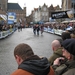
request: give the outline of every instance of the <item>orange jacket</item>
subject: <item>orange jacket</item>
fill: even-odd
[[[35,75],[31,73],[21,69],[16,70],[14,73],[10,74],[12,75]]]
[[[10,75],[35,75],[27,71],[20,69],[17,70],[13,73]],[[54,71],[52,67],[50,67],[50,73],[49,71],[48,75],[54,75]]]
[[[54,71],[51,65],[50,67],[50,73],[49,71],[48,75],[54,75]]]

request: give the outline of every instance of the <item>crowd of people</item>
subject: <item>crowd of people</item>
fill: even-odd
[[[62,32],[66,31],[70,32],[74,34],[75,34],[75,31],[74,32],[72,31],[75,30],[75,26],[75,23],[54,23],[52,24],[34,24],[33,27],[33,31],[34,35],[39,35],[39,32],[40,30],[42,35],[44,33],[42,32],[46,30],[54,33],[57,32],[54,30],[61,30],[63,31]],[[60,36],[61,34],[61,32],[61,31],[60,32]]]
[[[14,72],[9,75],[75,75],[75,24],[70,23],[68,24],[60,24],[62,25],[58,24],[59,25],[52,24],[48,25],[49,28],[52,28],[65,30],[65,32],[62,32],[61,36],[60,36],[61,38],[60,39],[58,38],[52,41],[51,46],[50,46],[52,49],[53,53],[49,58],[49,59],[45,57],[41,57],[37,55],[35,55],[32,49],[28,44],[22,43],[16,46],[14,50],[14,56],[18,65],[18,69]],[[44,26],[46,27],[45,25],[41,25],[35,24],[34,23],[33,30],[34,35],[39,35],[39,31],[41,31],[41,35],[42,35],[44,30]],[[5,31],[11,28],[13,28],[12,25],[0,25],[0,31]],[[18,23],[18,31],[22,31],[21,24],[19,25]]]
[[[5,22],[2,26],[2,24],[0,24],[0,31],[7,31],[7,30],[15,28],[16,29],[17,27],[18,31],[18,32],[22,31],[23,26],[22,23],[12,24],[8,24],[8,26]]]
[[[47,28],[50,28],[50,30],[53,29],[58,29],[65,30],[69,30],[73,28],[75,28],[75,23],[54,23],[52,24],[45,24],[43,25]]]
[[[0,24],[0,31],[5,31],[10,29],[14,27],[12,25],[8,25],[4,24],[5,25]]]
[[[74,73],[75,69],[75,24],[70,24],[64,25],[66,24],[57,25],[49,24],[51,25],[47,25],[51,28],[66,30],[65,31],[64,33],[63,31],[60,37],[62,38],[58,38],[54,40],[53,40],[50,47],[52,48],[53,53],[49,58],[49,59],[45,57],[41,57],[37,55],[35,55],[32,49],[28,44],[22,43],[17,45],[14,50],[14,56],[18,65],[18,69],[14,72],[9,75],[75,75],[75,71]],[[34,24],[33,29],[34,36],[35,35],[39,35],[40,30],[41,31],[41,35],[43,34],[44,28],[45,27],[47,26],[43,25]],[[12,28],[12,25],[7,26],[5,25],[0,25],[0,31],[4,31],[9,29]],[[22,28],[19,26],[22,26],[18,24],[18,31],[22,31]],[[72,29],[69,29],[70,28]]]
[[[18,65],[18,69],[10,75],[75,75],[75,71],[74,73],[75,69],[75,38],[73,37],[74,35],[74,31],[70,31],[66,30],[68,31],[63,32],[61,36],[61,38],[56,38],[58,39],[53,40],[50,47],[52,48],[53,52],[52,57],[51,55],[49,59],[45,57],[41,57],[37,55],[35,55],[32,49],[28,44],[22,43],[16,46],[14,50],[14,56],[16,60]],[[40,30],[40,26],[39,28],[37,24],[36,27],[38,29]],[[36,30],[33,30],[34,34],[36,34],[35,31]],[[37,36],[38,34],[38,30],[37,31]],[[34,27],[33,29],[35,29]]]

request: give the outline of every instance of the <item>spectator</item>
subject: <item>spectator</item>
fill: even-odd
[[[75,40],[75,33],[71,33],[71,38],[74,38]]]
[[[49,59],[50,64],[53,65],[54,60],[59,57],[63,57],[62,52],[62,46],[61,48],[62,39],[57,39],[53,41],[51,45],[52,46],[53,54]]]
[[[71,35],[71,33],[67,31],[65,33],[64,31],[61,35],[61,38],[64,40],[72,38],[71,37],[70,33]]]
[[[10,75],[51,75],[50,72],[51,68],[50,70],[50,64],[48,62],[47,58],[43,57],[43,58],[38,57],[40,56],[34,55],[34,53],[32,49],[29,45],[23,43],[18,45],[17,45],[14,50],[14,55],[16,60],[18,64],[18,69],[13,73]],[[52,75],[53,75],[53,74],[52,73]]]
[[[63,50],[62,48],[63,53],[63,57],[64,56],[68,59],[65,63],[64,58],[61,57],[56,59],[53,64],[53,66],[52,66],[55,71],[55,75],[75,75],[75,39],[67,39],[62,42]]]
[[[68,31],[72,34],[70,34],[71,36],[71,38],[75,38],[75,29],[72,29]]]

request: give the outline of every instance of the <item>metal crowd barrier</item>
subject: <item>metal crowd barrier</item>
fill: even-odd
[[[61,35],[63,31],[64,32],[66,31],[59,29],[54,29],[44,28],[44,31],[47,32],[52,33],[57,35]]]
[[[0,39],[4,38],[8,36],[14,32],[14,29],[10,29],[6,31],[1,31],[0,34]]]
[[[47,32],[59,35],[63,34],[61,33],[64,32],[64,30],[56,29],[52,29],[44,28],[44,31]],[[10,30],[0,32],[0,39],[4,38],[8,36],[14,32],[16,30],[12,29],[8,29]]]

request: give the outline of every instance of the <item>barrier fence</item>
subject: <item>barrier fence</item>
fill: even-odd
[[[47,32],[52,33],[57,35],[61,35],[63,31],[64,33],[65,31],[66,30],[56,29],[44,28],[44,31]]]
[[[44,28],[44,31],[47,32],[54,34],[61,35],[62,33],[63,31],[64,33],[64,30],[58,29],[54,29]],[[4,38],[8,36],[13,33],[16,29],[8,29],[10,30],[0,32],[0,39]]]
[[[0,39],[4,38],[12,34],[16,29],[14,28],[12,29],[10,29],[6,31],[1,31],[0,34]]]

